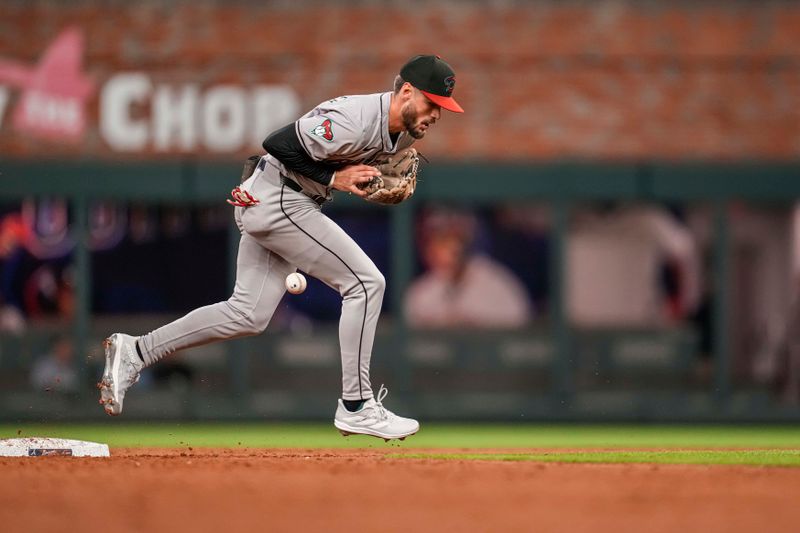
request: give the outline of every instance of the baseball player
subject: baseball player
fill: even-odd
[[[387,439],[402,439],[419,431],[418,421],[398,416],[381,405],[388,391],[383,386],[375,397],[370,381],[370,359],[385,286],[384,276],[351,237],[321,211],[334,189],[365,197],[364,187],[381,177],[376,163],[407,150],[440,118],[443,109],[460,113],[464,111],[452,96],[456,78],[451,67],[438,56],[420,55],[411,58],[401,69],[391,92],[340,97],[322,103],[293,123],[270,134],[262,144],[268,153],[260,158],[252,175],[233,191],[234,217],[241,232],[234,292],[228,300],[194,310],[182,318],[139,337],[116,333],[104,341],[106,364],[100,383],[100,401],[109,415],[120,415],[127,390],[138,381],[141,370],[175,351],[221,340],[259,334],[266,328],[284,293],[286,276],[300,269],[338,291],[343,299],[339,330],[342,365],[342,395],[335,413],[334,424],[342,434],[365,434]]]

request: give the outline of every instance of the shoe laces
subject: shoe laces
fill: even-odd
[[[388,389],[382,384],[379,390],[377,397],[375,397],[375,412],[378,419],[382,421],[387,419],[394,414],[389,411],[382,405],[382,401],[388,393]]]

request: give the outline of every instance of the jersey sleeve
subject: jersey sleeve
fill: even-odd
[[[313,116],[301,118],[295,122],[297,136],[310,157],[317,161],[323,161],[349,155],[358,152],[365,142],[364,129],[357,118],[351,116],[342,109],[326,109]]]

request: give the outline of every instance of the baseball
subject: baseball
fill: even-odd
[[[292,294],[298,294],[303,293],[307,286],[307,280],[302,274],[298,272],[290,273],[286,278],[285,283],[287,291]]]

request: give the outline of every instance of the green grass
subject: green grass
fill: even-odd
[[[54,424],[0,424],[0,438],[23,436],[45,436],[70,438],[108,443],[112,447],[179,447],[183,446],[214,447],[313,448],[380,448],[389,447],[481,450],[486,449],[529,449],[539,448],[572,450],[585,448],[600,449],[619,448],[623,449],[642,448],[660,449],[713,448],[748,449],[757,448],[800,448],[800,426],[645,426],[623,425],[516,425],[423,423],[421,432],[401,443],[386,444],[381,440],[362,436],[342,438],[331,424],[290,424],[268,423],[261,424],[157,423],[124,423],[111,419],[102,423],[62,425]]]
[[[461,454],[390,454],[394,458],[404,458],[446,460],[473,460],[518,461],[573,463],[641,463],[674,464],[729,465],[781,466],[800,467],[800,450],[674,450],[652,451],[639,450],[637,451],[598,451],[564,452],[521,454],[496,453],[478,454],[473,453]]]

